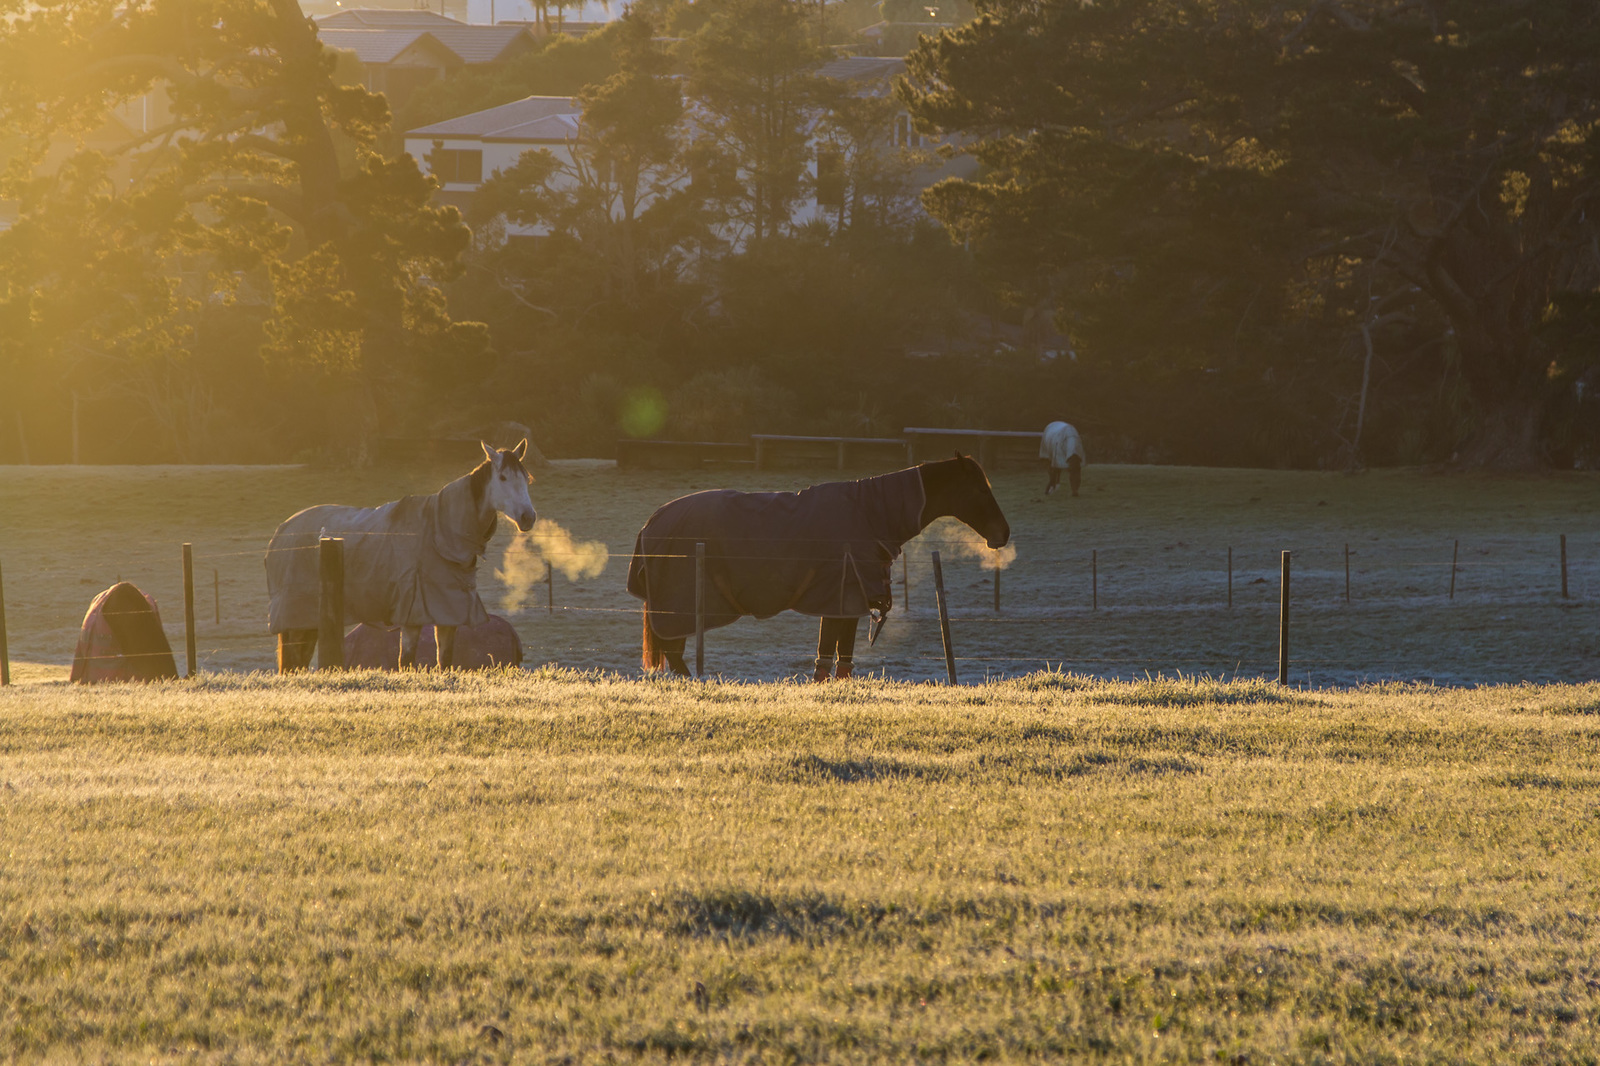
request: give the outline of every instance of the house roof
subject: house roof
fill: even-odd
[[[422,35],[431,37],[467,64],[489,63],[500,59],[519,43],[532,44],[534,37],[524,25],[471,25],[430,12],[417,10],[354,10],[318,19],[319,35],[328,46],[354,51],[363,63],[387,63]]]
[[[344,11],[316,18],[317,26],[325,28],[413,28],[430,29],[440,25],[465,25],[458,20],[426,10],[357,9]]]
[[[410,29],[364,29],[324,28],[319,30],[319,39],[328,48],[352,52],[361,63],[379,65],[391,63],[409,48],[418,44],[445,57],[461,60],[459,54],[442,43],[432,33]]]
[[[489,141],[565,141],[577,133],[582,111],[575,99],[568,97],[533,96],[510,103],[407,131],[406,137],[439,137],[472,138]]]
[[[488,26],[458,24],[454,26],[431,26],[427,32],[453,51],[468,64],[495,62],[520,42],[532,45],[534,38],[525,27],[504,25]]]
[[[821,66],[817,72],[819,76],[843,81],[876,80],[886,80],[905,71],[904,59],[892,57],[853,56],[835,59]]]

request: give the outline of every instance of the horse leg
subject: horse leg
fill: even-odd
[[[675,675],[683,677],[692,676],[690,671],[684,659],[684,650],[686,646],[686,638],[679,638],[671,640],[659,639],[659,645],[669,667]]]
[[[818,649],[812,681],[821,682],[828,680],[832,673],[835,655],[839,644],[839,632],[838,623],[843,620],[836,618],[823,617],[819,623]]]
[[[833,619],[836,623],[838,658],[835,678],[846,679],[852,676],[853,655],[859,622],[857,617]]]
[[[455,642],[457,627],[453,626],[436,626],[435,630],[437,653],[437,664],[440,671],[452,668],[454,660]]]
[[[401,627],[401,634],[399,660],[398,666],[401,671],[416,669],[416,653],[422,627],[407,625]]]
[[[1081,483],[1081,474],[1082,460],[1075,455],[1070,458],[1068,467],[1070,491],[1073,498],[1078,496]]]
[[[1059,487],[1061,470],[1052,466],[1049,471],[1049,480],[1045,491],[1045,495],[1050,495]]]
[[[295,672],[309,668],[316,648],[317,629],[297,629],[278,633],[277,661],[279,673]]]

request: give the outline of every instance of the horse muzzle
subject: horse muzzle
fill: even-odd
[[[994,535],[986,536],[986,542],[990,550],[997,550],[1003,548],[1009,543],[1010,535],[1009,525],[1007,525]]]
[[[536,523],[537,517],[535,512],[530,511],[517,519],[517,524],[520,531],[525,533],[530,531]]]

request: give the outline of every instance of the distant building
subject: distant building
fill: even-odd
[[[440,201],[465,208],[478,187],[496,171],[512,167],[525,152],[548,148],[565,164],[573,163],[572,149],[579,132],[582,110],[574,98],[535,96],[405,132],[404,147],[424,172],[433,174],[441,183]]]
[[[392,110],[402,105],[418,88],[467,67],[504,63],[537,48],[536,36],[524,25],[472,25],[428,11],[408,10],[359,9],[340,12],[317,20],[319,36],[326,47],[353,55],[362,83],[372,91],[385,93]]]
[[[887,156],[904,151],[918,152],[917,164],[904,174],[903,194],[908,200],[921,190],[946,177],[969,177],[977,172],[977,161],[961,154],[948,159],[933,154],[942,145],[959,143],[958,139],[929,137],[917,132],[909,113],[898,108],[877,150]],[[860,190],[850,189],[843,161],[835,147],[818,137],[808,166],[811,194],[795,209],[795,223],[836,218],[850,200],[860,201]],[[845,83],[851,95],[864,98],[891,99],[896,79],[906,72],[905,60],[888,56],[850,56],[831,60],[816,71],[817,76]]]
[[[581,135],[581,108],[574,98],[536,96],[410,130],[404,134],[404,147],[424,172],[432,173],[442,185],[436,200],[466,209],[480,185],[495,172],[512,167],[526,151],[549,149],[564,167],[572,168],[574,147]],[[947,160],[931,150],[950,141],[924,137],[915,130],[908,113],[897,109],[879,143],[866,149],[893,158],[910,149],[910,167],[894,172],[892,197],[901,211],[920,211],[914,196],[920,190],[947,176],[969,176],[977,170],[976,161],[961,154]],[[807,195],[796,206],[789,222],[800,226],[815,221],[834,223],[868,199],[885,198],[891,191],[883,184],[868,193],[852,188],[842,152],[816,127],[807,173]],[[854,95],[887,99],[892,96],[894,80],[905,71],[904,60],[887,57],[845,57],[820,66],[818,76],[844,82]],[[690,139],[696,137],[696,114],[692,107],[686,119]],[[515,235],[538,235],[538,228],[522,233],[513,226],[507,231]]]
[[[545,3],[541,9],[530,0],[466,0],[466,22],[477,24],[519,23],[547,28],[549,31],[580,34],[603,25],[621,13],[623,5],[602,2],[587,4],[580,0],[558,7],[553,3]]]

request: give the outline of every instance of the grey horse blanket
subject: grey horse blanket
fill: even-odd
[[[345,620],[379,626],[408,625],[480,626],[489,616],[477,592],[476,566],[496,528],[498,514],[480,518],[467,475],[428,496],[413,495],[370,509],[325,504],[301,510],[279,526],[270,543],[265,560],[269,594],[269,630],[274,633],[318,627],[320,595],[318,538],[324,536],[344,538]]]
[[[920,473],[914,468],[858,481],[828,483],[793,492],[704,491],[673,500],[654,512],[638,535],[628,578],[628,592],[646,601],[650,629],[666,640],[691,635],[695,632],[695,543],[705,543],[706,571],[704,618],[707,629],[727,625],[746,615],[765,619],[788,609],[818,617],[857,617],[892,606],[891,568],[904,543],[919,533],[925,500]]]

